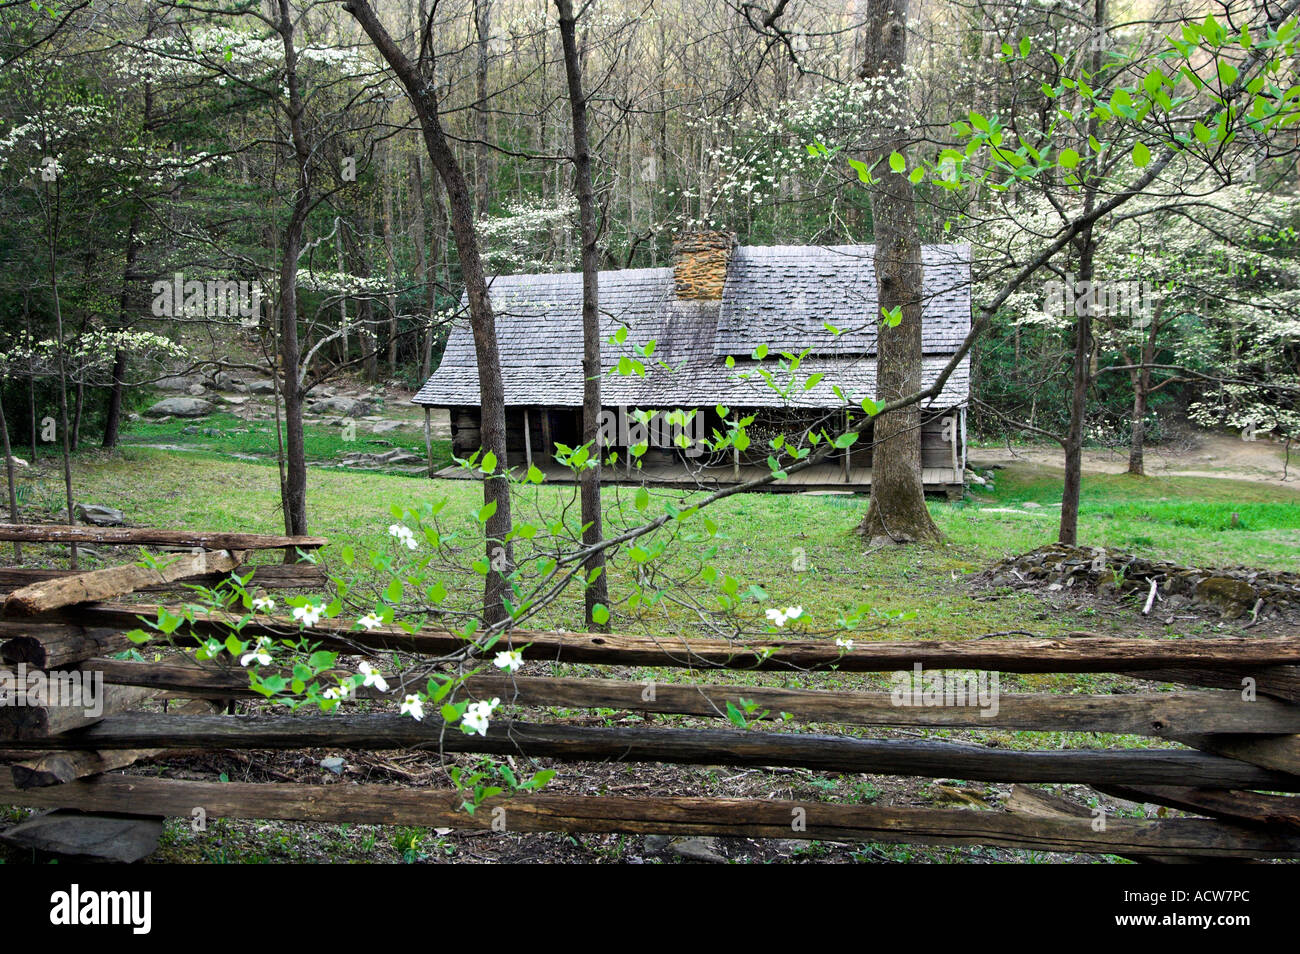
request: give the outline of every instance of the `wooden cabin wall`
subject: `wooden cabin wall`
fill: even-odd
[[[952,436],[954,430],[957,438],[957,468],[963,467],[966,455],[964,411],[954,408],[930,414],[924,421],[921,431],[922,463],[923,468],[953,469],[954,450]],[[535,406],[528,409],[528,426],[534,460],[550,460],[553,456],[553,446],[557,441],[574,447],[581,443],[581,410],[576,408]],[[474,405],[449,408],[454,454],[459,457],[466,457],[481,447],[481,421],[479,408]],[[507,408],[507,437],[509,466],[525,466],[527,457],[524,435],[524,409],[520,407]],[[853,467],[871,467],[871,426],[850,450],[850,462]],[[668,464],[677,458],[677,452],[669,449],[651,447],[643,459],[644,464]],[[724,429],[713,409],[702,409],[710,436],[714,428]]]

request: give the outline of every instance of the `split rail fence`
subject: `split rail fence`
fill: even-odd
[[[324,539],[171,531],[0,525],[0,541],[167,547],[193,551],[160,571],[131,565],[87,572],[0,568],[0,666],[50,673],[103,673],[104,711],[93,717],[74,704],[0,706],[0,804],[120,815],[189,817],[198,806],[210,817],[473,828],[501,823],[512,832],[639,833],[1002,847],[1057,852],[1110,854],[1145,861],[1290,858],[1300,854],[1300,638],[1061,638],[859,642],[846,651],[826,640],[732,640],[516,630],[507,639],[530,660],[621,667],[852,673],[951,670],[1009,673],[1111,673],[1185,688],[1105,694],[1000,692],[996,714],[975,706],[899,706],[889,692],[798,689],[689,682],[655,684],[614,679],[476,675],[464,687],[472,698],[497,697],[531,718],[495,718],[485,737],[447,729],[433,713],[421,722],[395,713],[352,710],[327,715],[225,714],[212,702],[256,698],[242,669],[199,667],[181,656],[156,663],[118,659],[131,645],[124,635],[159,604],[120,601],[126,594],[164,592],[201,579],[215,583],[259,549],[312,550]],[[655,797],[521,793],[494,799],[468,815],[459,791],[380,784],[222,783],[124,773],[132,764],[199,750],[293,750],[326,747],[337,750],[423,750],[587,762],[609,761],[743,766],[1013,783],[1011,795],[998,810],[889,807],[769,798]],[[1181,743],[1179,747],[1013,749],[984,745],[863,736],[862,727],[1120,734]],[[323,620],[312,632],[327,649],[440,656],[465,648],[457,634],[431,627],[412,634],[394,626],[354,632],[342,621]],[[1186,817],[1098,817],[1086,807],[1025,786],[1036,783],[1080,784],[1117,798],[1178,808]],[[724,728],[577,725],[545,716],[557,707],[717,719]],[[254,586],[313,590],[325,582],[318,566],[256,566]],[[245,638],[295,633],[293,620],[260,615],[240,633]],[[182,641],[229,633],[219,614],[208,614],[174,634]],[[740,698],[769,719],[736,729],[725,716]],[[851,735],[790,731],[798,723],[851,727]],[[139,705],[169,699],[166,711],[139,711]],[[175,698],[208,701],[173,707]]]

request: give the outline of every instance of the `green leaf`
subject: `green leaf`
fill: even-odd
[[[635,496],[635,505],[638,510],[644,511],[648,507],[650,499],[649,493],[646,487],[642,486],[637,489]]]
[[[904,157],[895,150],[889,157],[889,164],[892,171],[901,174],[906,169],[906,162]]]
[[[1027,57],[1031,50],[1032,46],[1030,39],[1027,37],[1023,37],[1019,43],[1019,52],[1021,57]]]
[[[395,577],[388,585],[384,592],[384,596],[389,602],[396,603],[400,602],[403,596],[404,589],[402,581]]]
[[[924,169],[920,166],[916,166],[911,172],[908,177],[910,183],[914,185],[919,184],[924,179],[925,173]]]
[[[861,161],[850,158],[847,162],[850,166],[857,174],[860,181],[865,184],[871,185],[874,181],[869,168],[866,163]]]
[[[1139,168],[1143,168],[1147,166],[1151,159],[1150,152],[1147,146],[1143,143],[1139,141],[1133,146],[1132,157],[1135,166]]]
[[[726,703],[726,713],[728,720],[738,727],[743,728],[747,728],[747,722],[743,713],[729,700]]]
[[[486,504],[477,511],[477,518],[479,523],[484,524],[497,512],[497,503],[494,499]]]
[[[598,603],[593,606],[592,613],[593,622],[601,626],[610,619],[610,613],[607,607],[603,604]]]
[[[1067,169],[1072,169],[1077,167],[1080,161],[1079,153],[1069,147],[1060,151],[1058,155],[1058,163],[1063,167]]]

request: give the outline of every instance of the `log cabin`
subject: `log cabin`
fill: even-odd
[[[768,470],[769,439],[781,432],[794,439],[811,428],[833,429],[862,416],[862,400],[877,398],[875,342],[880,320],[871,245],[745,247],[723,232],[687,233],[675,243],[672,267],[600,271],[599,282],[602,336],[602,455],[617,454],[617,464],[602,469],[605,481],[711,487],[752,479]],[[580,273],[499,275],[490,284],[506,397],[508,462],[512,466],[537,465],[552,480],[573,477],[556,459],[557,450],[582,444],[582,290]],[[923,383],[932,384],[965,339],[971,325],[969,245],[924,246]],[[480,445],[479,385],[472,332],[464,317],[455,320],[440,364],[413,399],[421,406],[448,410],[454,456],[467,459]],[[938,396],[923,406],[922,465],[927,492],[960,493],[964,481],[969,357],[963,359]],[[871,475],[870,432],[855,445],[813,467],[768,486],[773,490],[869,490]],[[753,416],[746,452],[708,450],[700,440],[742,416]],[[453,465],[438,472],[441,477],[468,476],[470,471]],[[643,443],[649,447],[635,464],[627,449]]]

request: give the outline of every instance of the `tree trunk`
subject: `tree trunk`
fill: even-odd
[[[903,320],[892,328],[881,322],[881,313],[871,316],[879,328],[877,351],[877,400],[885,403],[922,390],[922,310],[924,277],[914,198],[910,181],[889,169],[887,156],[907,147],[903,131],[881,132],[866,160],[876,166],[876,181],[869,187],[874,224],[875,258],[879,308],[886,312],[900,307]],[[922,476],[921,439],[922,408],[916,404],[880,416],[874,423],[870,504],[857,531],[877,544],[937,541],[942,537],[926,508]],[[901,102],[909,0],[870,0],[866,30],[866,57],[859,74],[864,78],[890,79],[900,88],[897,97]]]
[[[418,155],[413,155],[411,160],[410,179],[414,204],[414,213],[411,220],[412,238],[416,248],[416,280],[426,295],[426,301],[430,298],[427,291],[429,287],[429,236],[425,208],[425,195],[421,165]],[[427,308],[423,319],[419,325],[420,331],[416,340],[416,351],[420,377],[426,379],[432,373],[429,356],[432,330],[433,308]]]
[[[388,318],[387,362],[389,377],[395,376],[398,353],[397,343],[398,329],[396,282],[397,276],[393,229],[393,214],[391,170],[391,149],[386,149],[383,181],[382,186],[382,218],[383,238],[387,263],[387,275],[389,292],[387,296]]]
[[[1077,546],[1078,530],[1078,514],[1081,492],[1082,451],[1086,421],[1087,397],[1092,378],[1093,357],[1092,310],[1097,297],[1092,285],[1096,245],[1094,238],[1093,224],[1088,224],[1074,240],[1079,253],[1078,283],[1089,291],[1082,303],[1076,302],[1076,338],[1073,362],[1069,428],[1064,446],[1065,469],[1058,537],[1060,542]],[[1080,168],[1079,173],[1083,181],[1085,214],[1090,214],[1096,206],[1097,187],[1090,160]],[[1105,24],[1105,0],[1094,0],[1093,21],[1093,36],[1100,36]],[[1101,51],[1098,45],[1092,52],[1091,63],[1093,75],[1100,74]],[[1096,135],[1098,123],[1095,112],[1089,121],[1089,137]]]
[[[306,218],[311,205],[311,186],[309,171],[311,152],[302,124],[305,107],[301,97],[296,72],[296,52],[293,41],[294,23],[287,0],[278,0],[279,14],[278,28],[283,41],[290,105],[289,114],[291,135],[297,169],[297,186],[294,203],[285,232],[280,274],[280,326],[281,386],[284,402],[286,435],[284,476],[281,491],[285,530],[290,537],[307,533],[306,489],[307,483],[303,426],[303,393],[299,379],[300,348],[298,335],[296,285],[298,261],[301,252]],[[293,556],[286,550],[285,562],[291,562]]]
[[[378,339],[374,317],[374,302],[368,289],[364,286],[355,302],[355,312],[359,343],[361,348],[363,378],[372,384],[378,380]],[[349,274],[362,279],[367,286],[370,275],[370,263],[365,237],[369,232],[372,222],[363,222],[364,230],[360,234],[349,231],[343,232],[343,240]]]
[[[1095,248],[1092,227],[1090,226],[1081,233],[1079,242],[1080,252],[1078,279],[1080,286],[1089,288],[1089,292],[1082,302],[1076,302],[1076,336],[1072,369],[1070,401],[1070,422],[1064,446],[1064,462],[1065,468],[1058,538],[1061,543],[1076,545],[1078,534],[1078,514],[1081,492],[1081,465],[1089,386],[1091,382],[1090,361],[1093,348],[1092,321],[1092,303],[1094,296],[1091,290]]]
[[[601,353],[596,204],[593,190],[586,100],[583,92],[580,58],[576,40],[575,17],[571,0],[555,0],[559,16],[573,126],[575,189],[580,212],[583,286],[583,372],[584,376],[583,443],[589,445],[595,465],[582,471],[580,488],[584,546],[591,547],[602,541],[601,454],[599,439],[601,404]],[[602,548],[584,564],[587,583],[584,596],[585,617],[588,628],[608,629],[608,618],[602,627],[594,618],[596,605],[608,605],[608,590],[605,572],[605,552]]]
[[[101,446],[106,449],[116,448],[120,435],[120,425],[124,380],[127,364],[126,352],[120,348],[115,351],[111,384]]]
[[[28,386],[28,404],[30,431],[30,463],[35,467],[37,458],[38,422],[36,406],[36,392],[35,383],[36,375],[34,363],[34,340],[32,332],[29,299],[25,293],[24,298],[24,316],[27,350],[29,356],[27,380]]]
[[[475,0],[474,9],[477,39],[476,88],[475,119],[477,141],[475,145],[476,196],[477,214],[484,217],[489,213],[493,173],[492,154],[489,146],[488,75],[492,6],[492,0]]]
[[[73,416],[70,431],[70,444],[72,452],[76,453],[79,449],[79,439],[84,403],[85,388],[83,380],[77,382]]]
[[[15,525],[21,523],[16,496],[14,466],[9,437],[8,427],[3,408],[3,402],[0,400],[0,437],[1,441],[0,452],[4,454],[10,515],[10,522]],[[15,540],[13,544],[15,565],[20,565],[22,561],[22,553],[21,544]]]
[[[1135,375],[1133,380],[1134,396],[1132,415],[1129,459],[1127,472],[1131,475],[1144,476],[1145,415],[1147,408],[1147,376],[1143,370]]]
[[[359,23],[404,85],[421,126],[427,152],[446,189],[452,229],[468,301],[470,322],[474,338],[480,389],[482,448],[497,458],[493,472],[484,476],[484,505],[496,505],[486,524],[485,550],[489,566],[485,579],[483,616],[490,625],[502,624],[510,618],[503,601],[510,593],[514,550],[508,536],[512,527],[510,486],[507,475],[505,397],[494,318],[475,227],[473,195],[441,125],[436,83],[426,61],[412,62],[395,43],[366,0],[347,0],[344,7]]]

